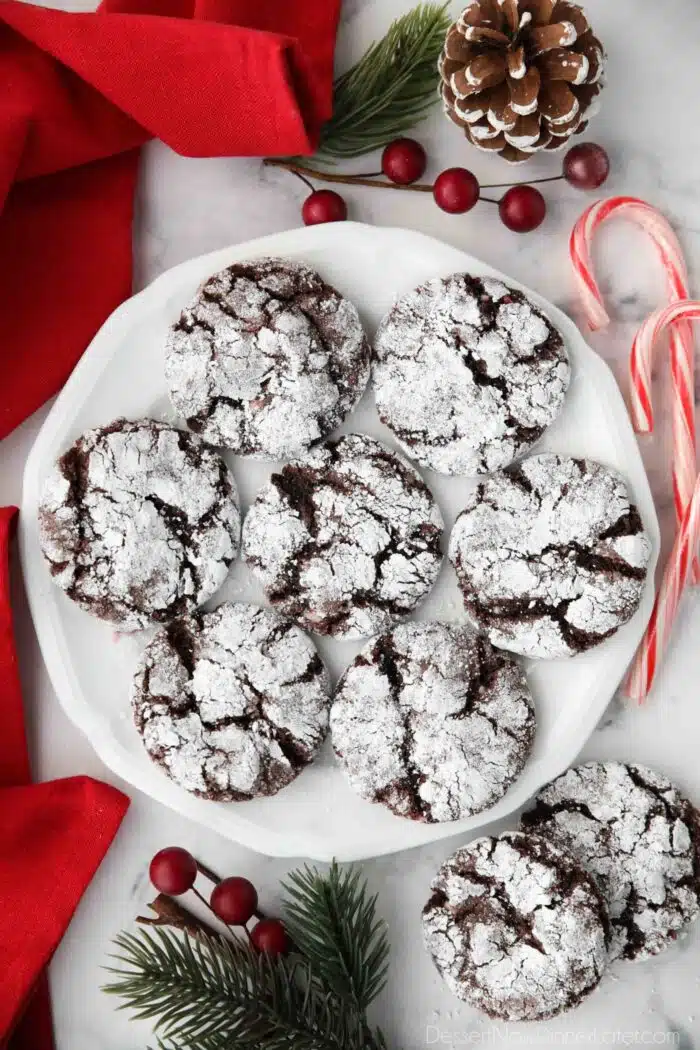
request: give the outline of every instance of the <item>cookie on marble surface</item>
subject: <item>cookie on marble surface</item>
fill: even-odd
[[[408,615],[430,591],[440,571],[443,520],[434,498],[418,473],[400,456],[371,437],[353,434],[322,444],[271,477],[250,508],[243,527],[243,556],[262,584],[272,605],[310,631],[339,638],[358,638],[385,630],[396,620]]]
[[[179,785],[197,796],[216,801],[242,801],[274,794],[291,782],[315,758],[327,733],[330,698],[330,680],[312,641],[295,625],[270,610],[242,603],[224,603],[212,612],[176,620],[158,632],[146,648],[134,678],[132,700],[135,723],[150,757]]]
[[[369,377],[370,350],[356,307],[306,265],[283,259],[262,259],[236,263],[208,278],[170,330],[166,347],[166,375],[173,404],[186,419],[189,427],[209,443],[230,449],[239,454],[267,459],[294,458],[335,429],[361,398]]]
[[[331,730],[334,749],[354,790],[369,801],[381,803],[397,815],[429,823],[458,820],[488,808],[502,797],[521,772],[529,756],[534,738],[536,718],[524,671],[511,656],[493,648],[488,640],[466,625],[418,622],[402,624],[369,642],[339,680],[331,710]]]
[[[450,539],[449,556],[454,566],[468,615],[489,637],[495,645],[528,657],[551,658],[575,655],[589,649],[608,638],[634,615],[643,595],[651,549],[638,512],[629,495],[624,479],[616,472],[590,460],[574,459],[546,453],[526,459],[481,482],[457,519]]]
[[[493,278],[458,274],[430,281],[400,298],[383,320],[375,338],[373,354],[373,382],[378,412],[412,460],[443,474],[468,476],[500,470],[535,443],[561,411],[569,384],[570,367],[562,336],[548,318],[522,293]]]
[[[666,950],[697,916],[700,908],[700,812],[664,777],[642,766],[610,762],[592,763],[571,769],[538,792],[532,809],[523,814],[521,828],[546,837],[559,847],[569,849],[595,878],[607,901],[612,927],[611,958],[644,959]]]
[[[223,583],[239,548],[240,522],[236,484],[224,461],[195,436],[152,419],[131,422],[122,419],[83,434],[57,462],[44,487],[39,510],[40,542],[54,581],[83,609],[123,630],[136,630],[192,611],[208,599]]]
[[[575,1007],[598,985],[607,963],[609,923],[603,898],[592,877],[569,855],[539,836],[510,832],[498,836],[480,838],[454,853],[443,865],[432,884],[432,894],[422,913],[425,944],[448,987],[459,997],[494,1019],[510,1021],[542,1021]]]

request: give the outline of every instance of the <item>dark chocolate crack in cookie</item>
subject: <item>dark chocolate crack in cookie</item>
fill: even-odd
[[[379,326],[373,349],[373,381],[378,411],[383,422],[389,426],[409,456],[422,465],[449,475],[473,475],[501,469],[536,442],[562,409],[571,373],[562,337],[546,316],[523,294],[494,279],[455,274],[444,279],[435,279],[400,298]]]
[[[545,838],[517,833],[506,833],[496,838],[480,838],[455,853],[442,867],[432,885],[433,893],[422,913],[425,943],[441,975],[455,994],[492,1018],[510,1021],[537,1021],[551,1018],[579,1004],[597,986],[606,966],[609,924],[604,901],[592,877],[568,854],[554,847]]]
[[[132,701],[135,723],[150,757],[181,787],[201,797],[217,801],[240,801],[272,795],[291,782],[315,758],[327,732],[330,685],[328,675],[311,640],[295,625],[269,610],[242,603],[224,603],[214,611],[176,620],[157,633],[144,652],[134,679]]]
[[[261,581],[271,604],[306,628],[330,636],[355,638],[376,633],[412,611],[426,595],[436,580],[442,560],[440,544],[443,527],[442,515],[422,478],[406,461],[376,440],[355,433],[321,445],[272,476],[251,507],[244,524],[243,549],[245,560]]]
[[[122,419],[82,435],[56,464],[44,487],[39,512],[41,546],[54,581],[84,610],[125,630],[134,630],[193,611],[221,586],[238,551],[240,522],[235,481],[223,460],[195,436],[153,420],[131,422]]]
[[[632,617],[641,602],[651,551],[637,508],[631,503],[624,479],[614,471],[588,460],[571,459],[548,453],[528,458],[480,483],[454,525],[448,554],[455,568],[467,612],[495,645],[529,657],[552,658],[577,654],[603,642]]]
[[[331,712],[332,744],[354,789],[365,799],[383,804],[397,815],[427,822],[453,821],[480,812],[499,800],[521,772],[532,748],[535,728],[534,710],[524,672],[512,657],[496,649],[470,627],[441,623],[406,623],[369,642],[342,677],[336,691]]]
[[[370,351],[356,308],[314,271],[302,264],[280,259],[263,259],[234,264],[209,278],[170,330],[166,348],[166,375],[173,403],[192,429],[210,443],[245,455],[271,459],[295,457],[336,428],[361,397],[368,381]]]
[[[545,787],[536,797],[533,808],[522,816],[522,829],[544,836],[561,848],[568,848],[598,881],[608,904],[612,925],[611,958],[643,959],[667,949],[698,915],[700,896],[700,813],[666,778],[641,766],[607,762],[586,764],[570,770]]]

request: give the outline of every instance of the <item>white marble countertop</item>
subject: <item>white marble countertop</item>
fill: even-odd
[[[688,1050],[700,1043],[700,925],[656,962],[615,965],[595,993],[578,1010],[549,1023],[525,1026],[494,1025],[451,996],[439,979],[421,945],[419,913],[435,870],[460,840],[448,840],[362,865],[391,929],[393,962],[389,986],[375,1013],[392,1047],[414,1050],[432,1045],[669,1044]],[[695,289],[700,297],[700,197],[696,186],[700,149],[700,128],[691,115],[697,80],[700,9],[695,0],[673,0],[663,6],[648,0],[587,0],[586,8],[609,53],[608,82],[601,115],[595,119],[588,137],[607,146],[614,170],[605,192],[637,194],[660,207],[673,221],[686,248]],[[184,845],[222,874],[244,874],[257,884],[266,910],[274,912],[279,880],[294,864],[258,856],[194,825],[131,790],[133,805],[112,849],[88,891],[51,967],[51,978],[58,1050],[142,1050],[148,1044],[148,1026],[130,1022],[99,989],[110,938],[133,919],[150,897],[146,866],[153,852],[168,844]],[[286,173],[264,171],[256,160],[187,160],[154,143],[144,151],[135,238],[137,289],[171,265],[206,251],[298,225],[304,186]],[[568,232],[589,199],[563,183],[544,186],[550,210],[544,227],[522,238],[502,228],[492,207],[484,204],[464,217],[441,213],[428,196],[347,189],[352,217],[370,223],[409,227],[440,237],[529,284],[577,318],[567,254]],[[651,702],[644,710],[625,710],[616,700],[583,751],[585,757],[635,759],[669,774],[693,798],[700,801],[700,699],[696,682],[700,679],[700,600],[696,594],[686,598],[674,640]],[[35,771],[41,780],[84,772],[116,783],[59,707],[40,657],[17,571],[15,593],[16,624]],[[601,237],[597,264],[615,323],[592,343],[622,377],[634,327],[664,296],[663,280],[652,249],[639,232],[621,224]],[[484,183],[510,177],[502,162],[473,151],[437,111],[417,132],[431,156],[430,175],[454,163],[471,167]],[[345,0],[338,62],[359,54],[411,0]],[[4,442],[0,452],[0,502],[18,502],[24,461],[45,414],[43,409]],[[644,442],[644,452],[665,532],[672,524],[667,412],[658,411],[659,436]],[[551,155],[527,168],[529,178],[557,173],[559,158]],[[86,10],[91,0],[73,0],[60,6]],[[669,405],[660,381],[658,404]]]

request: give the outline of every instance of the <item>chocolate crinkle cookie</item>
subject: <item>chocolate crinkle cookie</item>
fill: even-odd
[[[531,810],[522,815],[522,829],[544,836],[558,846],[570,850],[598,882],[608,904],[612,926],[611,958],[644,959],[666,950],[698,915],[700,898],[700,813],[666,778],[642,766],[608,762],[587,764],[571,769],[540,791]]]
[[[548,318],[522,293],[494,279],[455,274],[449,277],[430,281],[400,298],[383,320],[375,338],[373,356],[373,382],[379,415],[412,459],[442,474],[475,475],[503,468],[537,441],[561,410],[569,384],[570,366],[561,335]]]
[[[305,458],[289,464],[263,488],[246,516],[243,532],[243,557],[262,583],[271,604],[309,630],[341,638],[356,638],[382,631],[415,608],[432,587],[440,570],[443,520],[430,491],[415,470],[403,458],[369,436],[354,434],[316,446]]]
[[[195,436],[153,420],[130,422],[120,419],[106,426],[84,433],[57,462],[44,487],[39,510],[40,543],[54,581],[83,609],[123,630],[136,630],[195,610],[222,585],[239,548],[240,522],[236,484],[224,461]]]
[[[432,885],[432,895],[422,912],[425,943],[442,977],[457,996],[493,1018],[512,1022],[546,1020],[578,1005],[598,984],[606,966],[609,924],[604,901],[593,879],[570,855],[552,846],[546,839],[519,833],[507,833],[495,838],[483,837],[460,849],[444,863]]]
[[[489,642],[468,626],[422,622],[403,624],[369,642],[340,679],[331,710],[331,729],[334,748],[354,789],[367,800],[380,803],[398,815],[426,822],[452,821],[478,813],[498,801],[521,772],[532,748],[535,728],[534,710],[524,672],[512,657],[493,648]]]
[[[336,428],[361,398],[369,377],[370,351],[356,307],[306,265],[281,259],[261,259],[234,264],[209,278],[170,330],[166,347],[166,375],[173,403],[191,428],[210,444],[226,447],[242,455],[282,460],[298,455]]]
[[[605,640],[633,616],[642,598],[651,551],[637,508],[632,504],[622,476],[595,462],[546,453],[529,458],[481,482],[454,525],[449,550],[468,614],[495,645],[529,657],[556,658],[583,652]]]
[[[273,795],[292,781],[315,757],[327,733],[330,685],[328,675],[311,640],[298,627],[269,610],[242,603],[224,603],[214,611],[176,620],[159,631],[145,650],[133,681],[132,700],[135,723],[149,755],[178,785],[200,797],[216,801],[241,801]]]

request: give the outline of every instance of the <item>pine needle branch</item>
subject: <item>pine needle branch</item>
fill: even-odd
[[[334,86],[334,111],[331,119],[322,130],[318,154],[327,159],[357,157],[384,146],[389,140],[409,130],[425,115],[429,107],[436,101],[439,78],[437,60],[450,22],[446,4],[422,3],[393,22],[386,35],[372,45],[357,63],[337,79]]]
[[[308,866],[291,874],[283,885],[286,896],[284,901],[285,923],[293,940],[316,974],[331,991],[351,1002],[359,1013],[363,1014],[385,986],[388,972],[389,944],[385,923],[376,917],[376,897],[370,897],[360,871],[352,868],[342,870],[334,861],[328,874],[321,874]]]
[[[185,933],[181,938],[162,928],[133,934],[123,933],[116,938],[117,954],[111,956],[116,964],[109,969],[115,979],[103,989],[122,998],[121,1009],[130,1009],[136,1018],[155,1021],[155,1032],[164,1050],[230,1050],[233,1046],[255,1050],[379,1050],[384,1045],[382,1036],[373,1037],[360,1013],[321,984],[308,962],[297,957],[286,959],[255,952],[245,942],[216,940],[200,935],[196,940]]]

